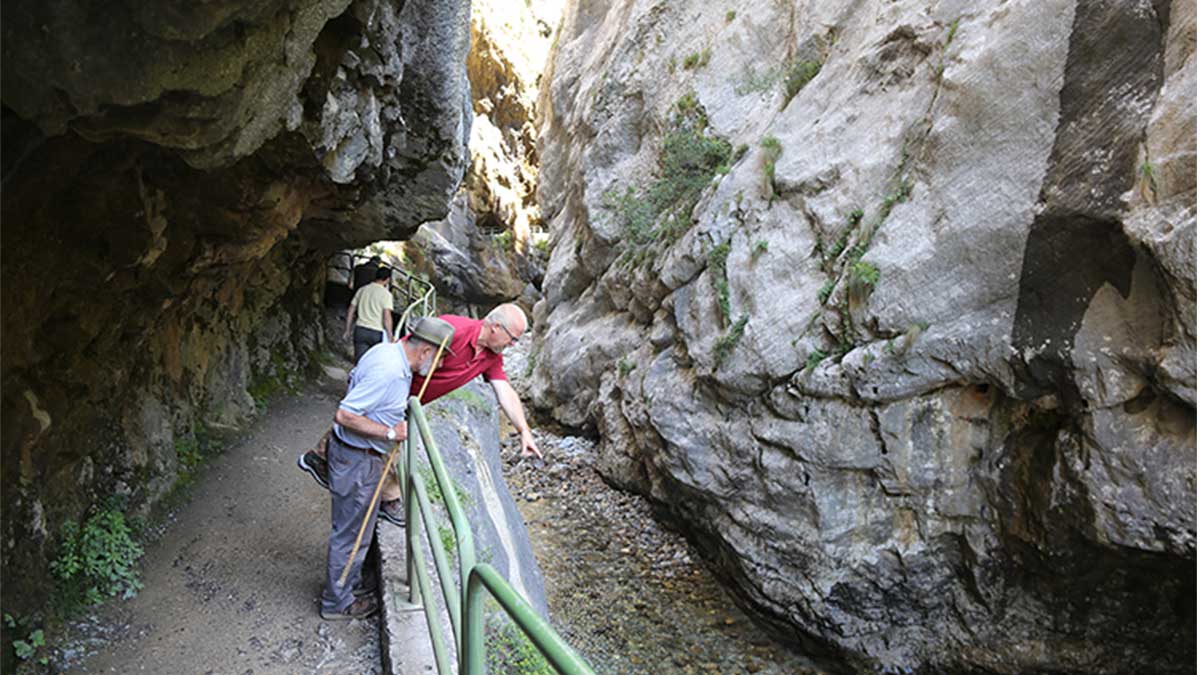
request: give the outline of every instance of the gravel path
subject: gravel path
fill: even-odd
[[[595,447],[589,440],[534,432],[547,460],[522,460],[512,437],[506,446],[507,479],[528,526],[545,582],[552,620],[567,640],[601,673],[781,673],[794,674],[819,673],[806,660],[771,641],[736,605],[706,569],[699,565],[684,538],[663,528],[652,516],[646,500],[608,487],[590,465]]]
[[[276,398],[263,419],[241,440],[233,443],[206,468],[190,490],[190,500],[171,515],[160,539],[147,546],[143,566],[144,589],[134,600],[110,603],[92,615],[74,623],[56,661],[67,672],[217,673],[243,675],[271,673],[378,674],[380,662],[377,619],[325,623],[318,613],[329,524],[329,495],[295,467],[296,456],[323,432],[337,403],[331,395],[311,390],[299,396]]]

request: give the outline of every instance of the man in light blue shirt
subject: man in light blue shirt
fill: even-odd
[[[369,349],[351,373],[349,388],[334,417],[334,429],[328,445],[329,480],[332,503],[332,524],[327,555],[327,580],[321,599],[321,616],[327,620],[362,618],[372,615],[378,607],[374,594],[360,584],[362,563],[373,539],[378,508],[373,509],[365,538],[356,555],[345,585],[340,587],[337,583],[349,557],[361,523],[368,509],[385,462],[384,457],[394,445],[407,437],[406,413],[413,371],[425,377],[435,367],[433,363],[439,343],[449,345],[454,329],[448,322],[434,318],[419,320],[406,340],[394,343],[385,341]]]

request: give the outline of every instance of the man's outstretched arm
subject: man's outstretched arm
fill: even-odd
[[[530,426],[527,422],[519,395],[507,380],[497,380],[490,381],[497,397],[498,403],[514,426],[521,434],[522,455],[542,458],[542,454],[535,443]]]

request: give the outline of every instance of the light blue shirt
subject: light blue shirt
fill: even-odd
[[[406,419],[407,405],[412,379],[412,374],[402,343],[384,341],[370,348],[361,358],[358,364],[351,372],[349,387],[346,395],[339,404],[340,409],[363,416],[390,427]],[[389,452],[393,443],[384,439],[363,437],[335,423],[335,433],[345,442],[358,447],[371,447],[383,455]]]

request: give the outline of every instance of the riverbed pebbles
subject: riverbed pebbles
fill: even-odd
[[[600,673],[677,673],[681,674],[738,673],[819,674],[803,656],[771,641],[735,604],[700,561],[685,538],[656,521],[651,505],[641,497],[609,487],[593,468],[594,442],[584,437],[556,435],[538,430],[534,437],[546,458],[522,458],[514,435],[505,444],[506,477],[515,494],[524,496],[517,504],[527,522],[538,561],[544,576],[552,621],[563,636]]]

